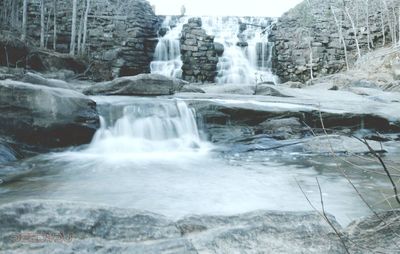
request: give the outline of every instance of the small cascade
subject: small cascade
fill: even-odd
[[[248,17],[244,18],[232,17],[205,17],[203,20],[203,26],[209,34],[216,36],[214,41],[224,45],[225,50],[223,56],[219,58],[216,82],[220,84],[232,83],[239,84],[248,84],[265,82],[276,83],[277,79],[272,73],[271,69],[272,65],[271,63],[273,44],[268,41],[269,30],[273,22],[270,18],[252,18]]]
[[[143,154],[154,154],[158,153],[163,154],[173,152],[178,152],[197,151],[206,146],[205,142],[201,142],[193,109],[188,108],[184,101],[178,100],[166,100],[156,101],[145,99],[139,99],[128,105],[113,107],[109,109],[103,108],[101,123],[101,128],[97,131],[91,144],[86,152],[98,154],[106,154],[108,157],[113,154],[133,156]]]
[[[172,20],[172,17],[166,17],[160,30],[164,32],[160,35],[158,43],[155,50],[154,56],[154,60],[151,62],[150,67],[151,73],[160,74],[169,77],[177,78],[181,78],[182,74],[181,68],[183,64],[182,63],[180,49],[180,38],[183,25],[186,23],[187,19],[185,18],[181,18],[176,20]],[[171,27],[171,23],[176,22],[172,28]]]

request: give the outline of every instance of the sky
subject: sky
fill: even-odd
[[[148,0],[151,4],[156,6],[156,15],[176,15],[180,14],[181,7],[183,4],[186,8],[186,15],[195,16],[253,16],[274,17],[278,17],[302,1],[303,0]]]

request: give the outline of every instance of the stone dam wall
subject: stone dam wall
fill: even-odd
[[[91,6],[88,18],[87,49],[86,57],[88,57],[90,62],[94,62],[102,79],[108,79],[120,76],[133,75],[150,72],[149,65],[153,58],[154,51],[157,41],[157,34],[159,19],[154,13],[152,8],[148,2],[144,0],[125,0],[115,1],[100,0],[98,1],[91,1]],[[68,53],[70,49],[72,18],[72,3],[68,1],[58,1],[56,9],[57,31],[56,51],[62,53]],[[31,0],[28,4],[28,36],[32,38],[31,42],[39,43],[40,39],[40,0]],[[45,19],[46,29],[45,41],[48,48],[53,49],[53,31],[54,9],[52,1],[48,1],[45,10],[46,15]],[[83,1],[78,1],[77,28],[77,34],[82,28],[84,10]]]
[[[151,5],[145,0],[101,0],[92,2],[88,20],[87,52],[85,56],[97,71],[95,76],[100,80],[106,80],[121,76],[133,75],[150,72],[150,63],[153,59],[155,49],[158,39],[161,24],[165,17],[155,15]],[[292,81],[305,82],[311,78],[311,68],[315,77],[322,76],[339,72],[346,68],[345,57],[343,46],[339,39],[338,27],[334,20],[330,6],[334,4],[334,0],[310,0],[312,8],[305,1],[282,16],[273,26],[270,32],[269,39],[274,45],[272,56],[272,71],[280,78],[281,82]],[[201,18],[192,18],[183,28],[181,39],[182,78],[190,82],[215,82],[218,59],[222,52],[214,42],[213,36],[207,35],[201,24]],[[57,52],[64,53],[69,53],[72,10],[70,1],[59,1],[56,9],[57,29],[57,39],[56,44]],[[369,17],[371,43],[368,43],[367,28],[362,22],[358,24],[357,33],[362,54],[371,49],[384,46],[380,13],[371,13]],[[40,33],[40,0],[29,0],[28,34],[32,42],[39,43]],[[357,58],[357,52],[354,36],[354,32],[349,22],[343,14],[337,13],[338,18],[341,22],[350,64],[354,63]],[[51,0],[45,7],[46,40],[46,46],[51,49],[53,44],[53,29],[54,9]],[[82,20],[84,9],[83,1],[78,1],[77,32],[81,29]],[[391,40],[389,28],[386,23],[385,32],[386,44]],[[3,30],[8,28],[3,24]]]
[[[311,74],[310,67],[313,71],[313,77],[317,77],[337,73],[346,69],[344,48],[339,38],[339,30],[332,13],[331,6],[335,6],[336,1],[332,0],[310,0],[310,5],[305,1],[279,18],[270,35],[270,39],[275,44],[273,57],[272,61],[273,71],[281,80],[281,82],[292,81],[304,82],[311,79]],[[381,13],[371,12],[369,18],[369,23],[370,43],[368,43],[368,31],[366,21],[360,18],[356,29],[359,46],[362,54],[374,49],[384,46],[382,28]],[[357,60],[358,55],[353,28],[348,17],[337,7],[335,14],[341,25],[343,36],[346,44],[348,59],[350,66]],[[390,45],[391,41],[388,24],[385,24],[385,31],[386,45]],[[351,13],[354,17],[355,20],[357,14]]]

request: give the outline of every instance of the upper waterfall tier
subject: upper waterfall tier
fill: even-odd
[[[150,67],[151,73],[159,74],[175,78],[182,78],[182,63],[180,49],[180,41],[181,33],[183,25],[187,22],[187,18],[174,19],[171,17],[166,17],[161,27],[159,34],[159,40],[155,50],[154,56],[154,60],[151,62]]]
[[[215,36],[214,41],[224,45],[224,52],[218,63],[216,82],[221,84],[232,83],[238,84],[242,83],[247,84],[265,82],[277,83],[271,71],[271,63],[273,43],[268,42],[269,33],[273,20],[269,18],[237,17],[203,17],[203,27],[208,33]]]
[[[202,17],[202,27],[208,34],[214,36],[214,43],[222,44],[224,48],[224,52],[219,58],[215,78],[215,82],[221,84],[235,83],[236,84],[249,84],[265,82],[276,83],[277,79],[271,72],[271,63],[273,44],[268,41],[269,33],[274,20],[270,18],[232,17]],[[169,16],[164,20],[160,34],[159,40],[151,67],[152,73],[157,73],[172,77],[182,77],[182,61],[180,40],[183,26],[189,19],[189,17],[173,17]],[[194,53],[192,57],[198,57]]]

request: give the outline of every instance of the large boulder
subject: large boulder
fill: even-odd
[[[70,90],[58,88],[53,88],[10,80],[0,81],[0,135],[8,136],[17,141],[31,145],[53,148],[84,144],[90,142],[95,132],[99,126],[99,118],[96,108],[96,103],[80,93]]]
[[[157,74],[140,74],[136,76],[123,77],[115,79],[112,81],[99,83],[90,87],[90,88],[84,90],[84,93],[90,95],[130,95],[147,96],[170,95],[175,93],[175,91],[179,91],[187,83],[181,80],[169,78],[165,76]]]

